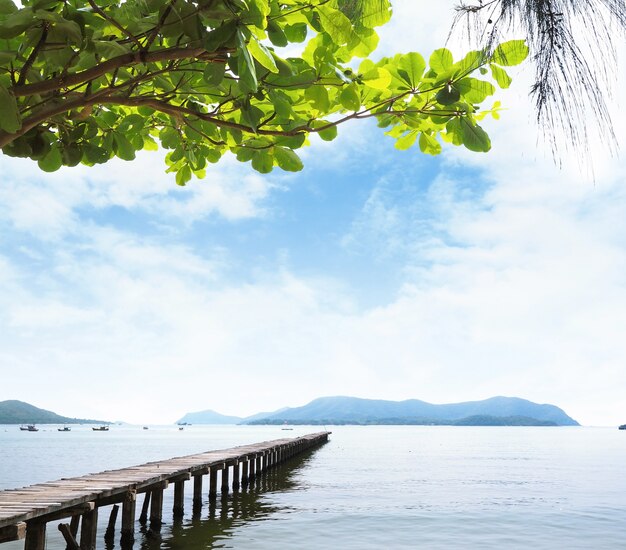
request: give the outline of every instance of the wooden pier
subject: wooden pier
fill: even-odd
[[[58,527],[70,550],[96,550],[98,509],[113,504],[104,538],[114,540],[117,517],[121,507],[121,520],[120,541],[122,548],[131,548],[134,538],[138,495],[145,494],[138,519],[140,523],[148,523],[153,531],[158,531],[163,521],[163,492],[170,485],[174,485],[173,514],[175,518],[184,515],[185,482],[193,479],[193,508],[202,506],[204,477],[208,477],[208,501],[215,500],[219,491],[224,498],[231,489],[235,492],[266,471],[296,455],[319,446],[328,441],[329,432],[320,432],[290,439],[282,439],[197,454],[50,482],[38,484],[22,488],[0,491],[0,543],[16,540],[25,539],[25,550],[45,550],[47,522],[69,519],[69,523],[60,523]],[[221,483],[218,488],[218,471]]]

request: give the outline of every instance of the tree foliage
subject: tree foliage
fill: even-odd
[[[436,50],[427,62],[419,53],[400,54],[375,61],[369,58],[379,42],[375,28],[388,22],[392,12],[388,0],[23,0],[19,7],[11,0],[0,0],[0,147],[5,155],[33,158],[45,172],[65,166],[102,164],[114,156],[131,161],[138,150],[168,149],[166,161],[178,184],[184,185],[193,175],[203,177],[207,164],[217,162],[228,151],[263,174],[277,166],[291,172],[303,168],[296,151],[308,143],[310,133],[326,141],[336,138],[338,125],[352,119],[374,118],[401,150],[414,146],[428,154],[439,154],[443,141],[482,153],[490,149],[490,139],[478,122],[489,113],[497,119],[499,104],[478,110],[495,91],[494,83],[505,89],[511,83],[505,67],[523,62],[528,51],[524,41],[509,41],[489,50],[472,51],[457,61],[447,49]]]

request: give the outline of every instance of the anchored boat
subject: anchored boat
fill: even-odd
[[[33,424],[27,424],[29,425],[24,425],[20,426],[20,430],[23,431],[36,432],[40,430]]]

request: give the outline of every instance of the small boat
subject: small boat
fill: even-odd
[[[626,430],[626,424],[619,426],[619,428],[617,429],[622,430]]]
[[[177,429],[180,431],[184,430],[184,428],[185,427],[181,426]]]
[[[143,428],[143,430],[147,430],[150,428],[147,426],[143,426],[142,430]]]
[[[286,431],[291,431],[294,429],[290,427],[284,427],[282,428],[281,429],[281,430]]]
[[[93,432],[94,431],[109,431],[109,426],[107,425],[100,425],[102,426],[92,427]]]
[[[56,429],[60,432],[67,432],[71,431],[71,428],[67,426],[65,426],[61,428]]]
[[[36,432],[40,430],[33,424],[27,424],[29,425],[24,425],[20,426],[20,430],[23,431]]]

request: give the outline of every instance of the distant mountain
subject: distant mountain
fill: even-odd
[[[193,412],[185,414],[181,419],[175,423],[179,424],[185,423],[190,424],[238,424],[245,420],[241,417],[223,415],[212,410],[205,410],[203,411]]]
[[[247,422],[251,424],[397,424],[438,424],[499,425],[493,423],[503,421],[493,419],[506,419],[514,425],[547,425],[574,426],[580,425],[561,409],[553,405],[536,403],[516,397],[495,397],[480,401],[436,405],[418,400],[395,401],[375,400],[339,396],[319,398],[302,407],[290,408]]]
[[[21,401],[15,400],[7,400],[0,402],[0,424],[65,424],[88,423],[103,423],[105,421],[64,417],[50,411],[42,409]]]

